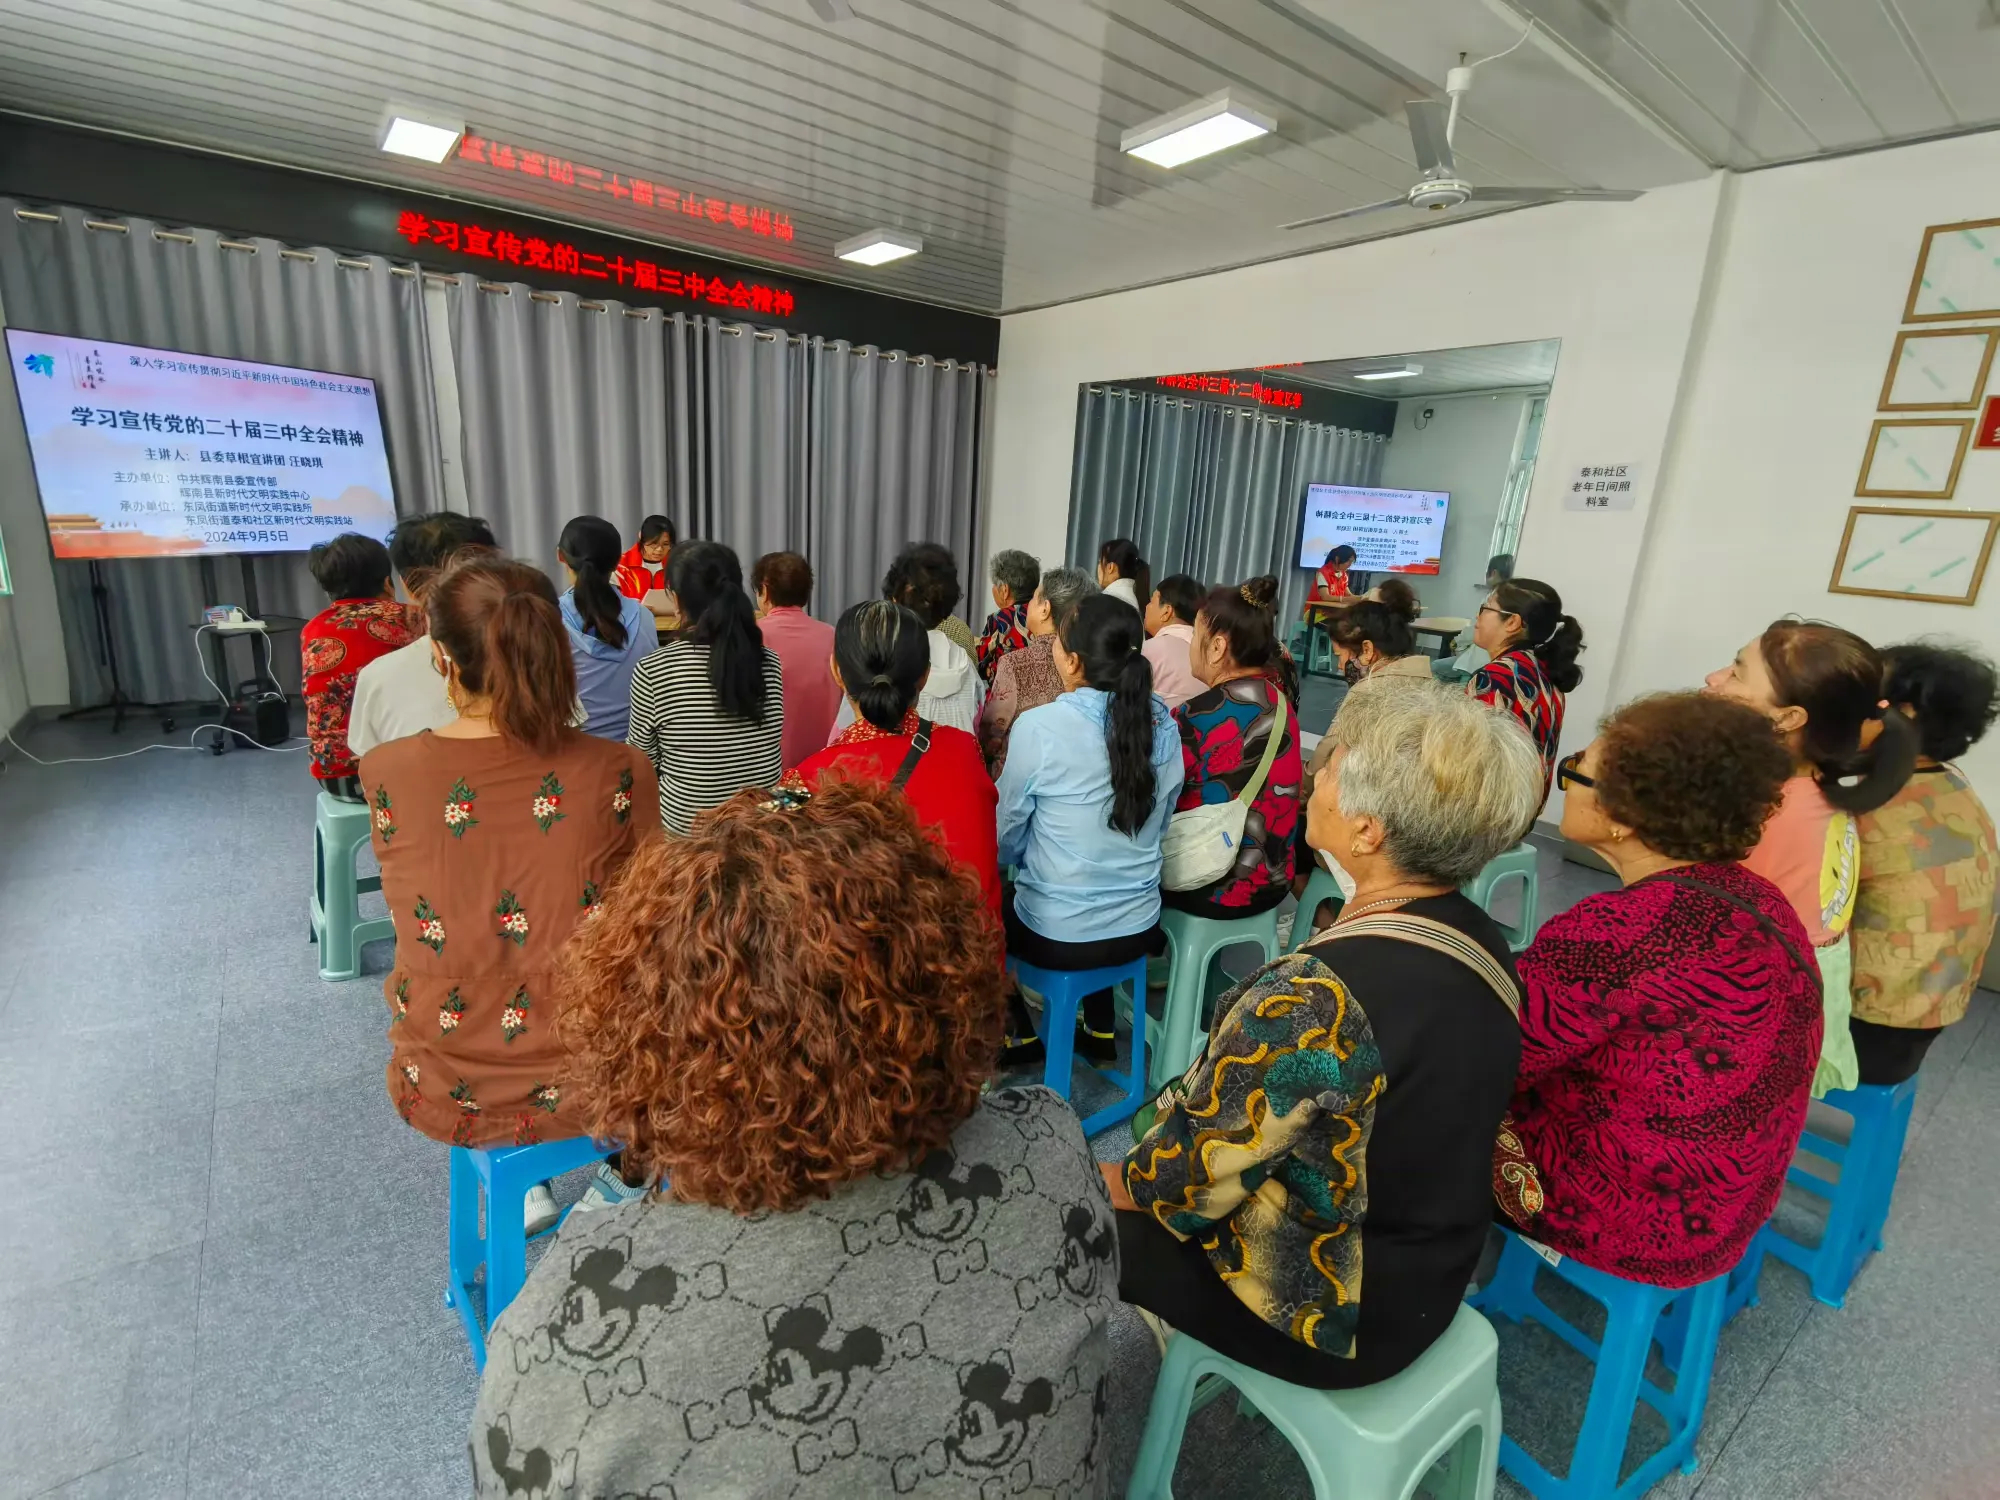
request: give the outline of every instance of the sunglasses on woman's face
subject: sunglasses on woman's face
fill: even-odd
[[[1579,770],[1584,752],[1578,751],[1563,758],[1558,765],[1556,780],[1558,790],[1564,790],[1571,786],[1595,788],[1597,780]]]

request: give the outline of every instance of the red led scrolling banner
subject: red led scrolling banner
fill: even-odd
[[[1243,382],[1226,375],[1183,374],[1156,377],[1156,384],[1194,392],[1256,401],[1260,404],[1282,409],[1297,409],[1303,406],[1303,393],[1267,386],[1260,382]]]
[[[677,268],[650,260],[582,251],[567,241],[492,229],[467,220],[445,220],[407,209],[398,215],[396,231],[413,246],[428,244],[469,256],[590,280],[598,280],[717,307],[782,317],[793,316],[796,305],[794,294],[788,289]]]
[[[460,161],[544,179],[559,186],[598,193],[630,202],[633,207],[649,208],[783,241],[793,239],[793,228],[787,214],[759,205],[749,205],[674,188],[653,180],[604,171],[597,167],[469,133],[462,138],[457,155]]]

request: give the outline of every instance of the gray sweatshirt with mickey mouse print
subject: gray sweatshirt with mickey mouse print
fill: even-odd
[[[632,1497],[645,1500],[709,1500],[713,1497],[1006,1496],[1097,1497],[1107,1490],[1103,1448],[1109,1317],[1118,1284],[1116,1229],[1102,1180],[1073,1112],[1051,1091],[1039,1087],[991,1091],[945,1147],[908,1174],[870,1177],[796,1211],[744,1215],[662,1199],[571,1219],[494,1328],[470,1440],[477,1495],[486,1497]]]

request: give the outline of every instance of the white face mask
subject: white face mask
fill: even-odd
[[[1333,877],[1344,901],[1352,901],[1356,893],[1357,883],[1355,879],[1333,855],[1329,850],[1316,850],[1316,856],[1321,864]]]

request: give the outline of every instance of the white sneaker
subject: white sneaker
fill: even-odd
[[[606,1162],[600,1162],[584,1194],[574,1206],[574,1212],[585,1213],[623,1206],[645,1196],[646,1188],[628,1186],[620,1174]]]
[[[548,1184],[544,1182],[530,1187],[525,1200],[525,1232],[529,1239],[551,1228],[559,1221],[561,1214]]]

